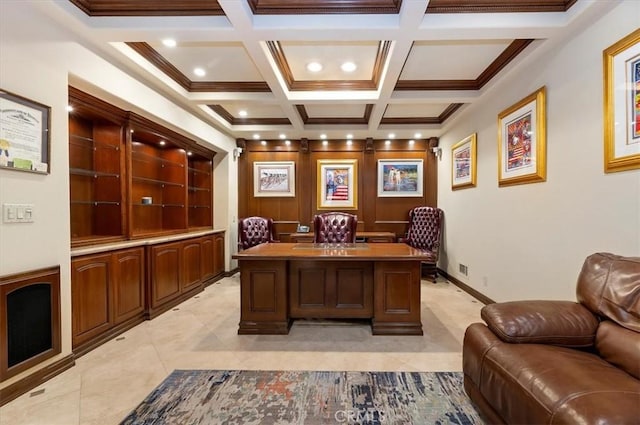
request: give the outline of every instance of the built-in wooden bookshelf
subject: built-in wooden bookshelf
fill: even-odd
[[[124,132],[126,113],[121,110],[70,87],[69,97],[74,109],[69,115],[69,158],[71,237],[73,246],[108,242],[124,239],[127,233],[125,215],[126,195],[124,161],[125,157]]]
[[[143,238],[212,227],[213,180],[212,167],[213,152],[198,145],[192,140],[134,113],[122,110],[71,87],[69,91],[70,104],[73,108],[69,115],[69,136],[71,227],[72,246],[84,246],[120,240]]]
[[[192,152],[188,157],[188,222],[190,228],[204,228],[212,226],[212,213],[211,209],[212,185],[212,160]]]

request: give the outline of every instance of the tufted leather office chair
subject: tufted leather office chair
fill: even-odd
[[[443,211],[439,208],[424,206],[412,208],[409,213],[409,227],[404,242],[413,247],[427,252],[430,256],[430,260],[422,262],[422,274],[431,278],[432,282],[436,283],[437,273],[437,265],[439,254],[443,221]]]
[[[314,243],[355,243],[356,238],[357,216],[349,213],[333,212],[319,214],[314,217]]]
[[[275,242],[273,234],[273,219],[255,216],[244,218],[239,220],[238,225],[238,250],[242,250],[264,243]]]

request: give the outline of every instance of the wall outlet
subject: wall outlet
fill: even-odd
[[[467,276],[468,274],[468,267],[465,265],[461,263],[459,263],[459,272],[464,275]]]

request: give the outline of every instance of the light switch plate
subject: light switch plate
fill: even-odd
[[[33,222],[35,217],[34,208],[34,204],[14,204],[5,203],[3,206],[3,223],[29,223]]]

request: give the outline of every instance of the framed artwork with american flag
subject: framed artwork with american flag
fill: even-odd
[[[317,209],[357,209],[357,160],[318,160],[317,167],[318,175],[317,180],[318,184],[317,189],[318,200]]]
[[[504,186],[540,182],[546,181],[546,88],[542,87],[499,114],[498,119],[498,186]]]
[[[604,149],[605,155],[604,168],[606,173],[636,169],[640,169],[640,28],[609,47],[603,51],[604,71]]]

